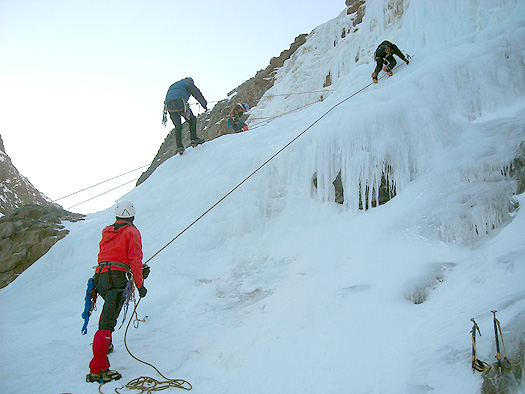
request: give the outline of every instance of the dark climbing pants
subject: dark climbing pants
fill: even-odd
[[[376,67],[374,71],[377,76],[382,69],[384,63],[391,71],[396,65],[396,61],[393,56],[394,55],[390,55],[384,58],[380,57],[376,57]]]
[[[124,302],[123,291],[125,289],[127,281],[126,272],[122,271],[115,270],[95,275],[95,285],[97,292],[101,295],[104,300],[103,308],[100,316],[99,325],[99,330],[107,330],[114,331],[118,318]]]
[[[197,139],[196,128],[197,120],[190,108],[188,104],[182,99],[177,99],[175,100],[171,100],[166,103],[169,114],[172,121],[174,125],[175,136],[176,142],[177,147],[182,147],[182,127],[181,116],[189,123],[190,139]]]

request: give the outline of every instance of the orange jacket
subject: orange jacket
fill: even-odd
[[[142,267],[142,260],[143,256],[142,249],[141,235],[138,229],[130,223],[124,220],[117,220],[113,225],[105,227],[102,232],[102,239],[99,244],[100,248],[98,256],[98,262],[114,262],[123,263],[129,266],[134,279],[135,285],[139,288],[143,286]],[[96,272],[101,273],[106,272],[110,269],[108,265],[101,267],[97,267]],[[112,265],[111,270],[127,271],[124,267],[120,267],[116,265]]]
[[[235,120],[236,120],[240,119],[242,115],[243,115],[245,110],[242,104],[238,103],[231,109],[229,116]]]

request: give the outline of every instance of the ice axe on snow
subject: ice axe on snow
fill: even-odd
[[[473,370],[476,370],[480,372],[483,372],[487,367],[490,368],[490,365],[487,363],[482,361],[477,358],[476,345],[476,331],[478,332],[481,337],[481,333],[479,327],[475,321],[474,318],[469,319],[473,322],[473,326],[471,331],[472,335],[472,366]]]
[[[495,335],[496,349],[497,353],[496,357],[497,361],[495,366],[501,369],[511,370],[513,363],[505,356],[502,360],[501,354],[499,337],[501,337],[501,343],[506,354],[505,344],[504,344],[502,332],[501,325],[499,321],[496,317],[496,309],[490,312],[493,313],[494,331]],[[499,330],[499,335],[497,334]]]

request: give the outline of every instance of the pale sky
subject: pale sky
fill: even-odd
[[[203,0],[180,1],[176,0],[1,0],[0,5],[0,131],[6,151],[19,171],[36,187],[53,200],[151,162],[172,125],[165,128],[161,125],[163,100],[170,84],[190,75],[209,102],[223,100],[229,92],[269,64],[270,59],[289,47],[297,35],[310,32],[315,27],[337,16],[345,7],[345,0],[225,0],[221,1]],[[76,212],[87,213],[105,208],[132,187],[132,183],[127,186],[92,202],[71,209]],[[112,184],[79,196],[79,201],[58,201],[66,208],[139,176],[139,171]]]

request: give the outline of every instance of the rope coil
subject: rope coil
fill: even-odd
[[[126,349],[130,356],[139,362],[147,365],[153,368],[165,381],[159,381],[153,378],[141,376],[141,377],[134,379],[127,383],[124,387],[131,389],[141,390],[140,394],[151,394],[154,392],[164,390],[170,388],[177,388],[189,391],[192,389],[192,385],[187,381],[183,379],[169,379],[158,370],[154,365],[144,361],[132,354],[127,344],[127,334],[132,320],[131,317],[125,329],[124,340],[124,344]],[[135,305],[132,315],[137,316],[137,309],[142,297],[138,301]],[[115,393],[120,393],[115,389]],[[137,317],[136,317],[137,320],[142,321]]]
[[[170,388],[177,388],[187,390],[191,390],[192,386],[187,381],[180,379],[170,379],[163,381],[159,381],[153,378],[149,377],[141,376],[141,377],[134,379],[127,383],[124,387],[130,389],[141,390],[139,394],[149,394]],[[120,392],[116,390],[117,394]]]

